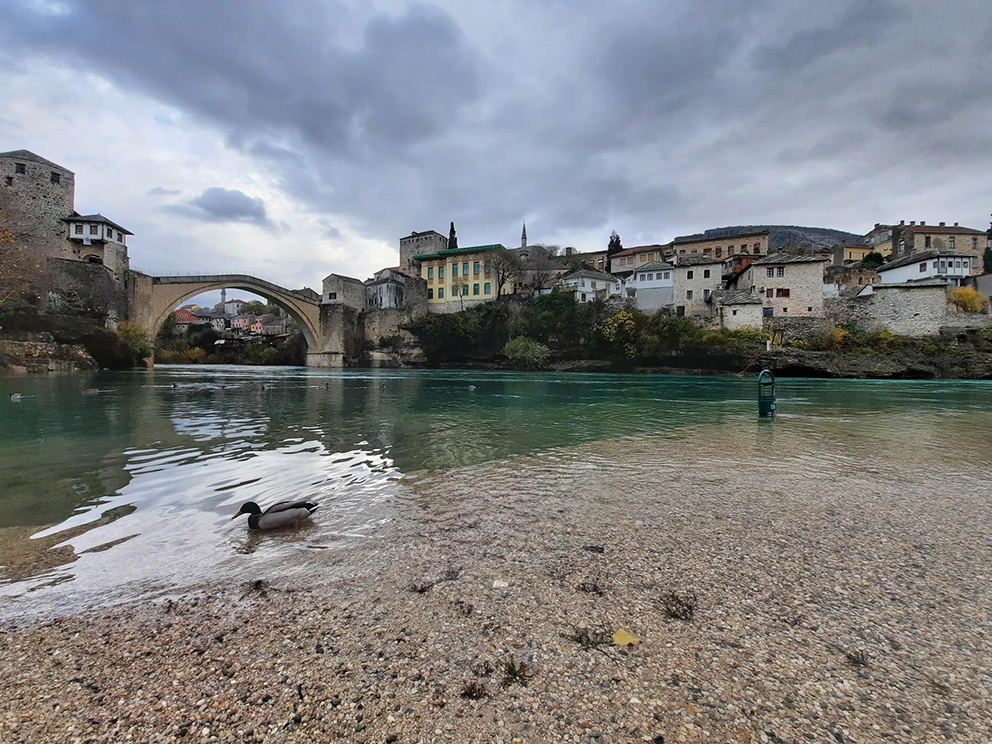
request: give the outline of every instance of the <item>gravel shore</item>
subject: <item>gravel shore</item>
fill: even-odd
[[[729,448],[707,455],[702,438],[635,437],[410,479],[397,524],[385,530],[382,566],[334,583],[252,576],[235,585],[207,586],[175,598],[127,605],[0,631],[0,742],[234,741],[241,742],[881,742],[987,742],[992,740],[992,554],[989,468],[930,458],[928,463],[859,454],[856,468],[838,445],[776,458],[745,433]],[[691,618],[671,618],[665,600],[670,594],[698,600]],[[621,628],[639,641],[630,647],[607,642]]]

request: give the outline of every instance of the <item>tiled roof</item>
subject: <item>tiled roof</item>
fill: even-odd
[[[133,233],[99,213],[91,215],[81,215],[74,213],[71,217],[63,218],[62,221],[67,222],[102,223],[107,224],[119,231],[127,235],[133,235]]]
[[[566,281],[573,278],[588,278],[598,280],[613,282],[620,282],[618,278],[610,274],[588,269],[581,269],[569,273],[561,277],[561,281]]]
[[[737,290],[717,290],[713,292],[711,296],[715,302],[719,302],[724,305],[757,304],[762,304],[762,299],[748,289],[739,289]]]
[[[931,233],[980,235],[984,235],[985,232],[969,228],[957,226],[937,225],[903,225],[893,226],[902,230],[906,230],[914,232]]]
[[[665,246],[660,244],[654,244],[648,245],[637,246],[622,250],[612,255],[611,258],[622,257],[653,251],[659,251],[663,252]]]
[[[931,259],[940,257],[963,258],[975,258],[972,255],[955,251],[945,250],[932,250],[921,253],[912,254],[888,263],[876,268],[876,272],[881,272],[914,264],[924,262]]]
[[[58,164],[44,158],[28,150],[21,149],[0,153],[0,158],[7,158],[24,160],[43,164],[57,168],[74,176],[73,172]]]
[[[705,255],[697,255],[689,254],[687,255],[680,255],[676,264],[675,267],[687,267],[716,264],[722,264],[722,261],[713,259]]]
[[[796,254],[779,252],[764,256],[752,262],[751,266],[758,265],[773,265],[803,263],[824,262],[832,260],[826,256],[815,254]]]
[[[673,269],[672,265],[666,262],[656,261],[649,261],[634,268],[633,271],[638,272],[646,271],[669,270]]]

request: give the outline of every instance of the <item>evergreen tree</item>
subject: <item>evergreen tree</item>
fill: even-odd
[[[992,273],[992,237],[990,240],[984,252],[983,258],[984,268],[984,273]]]
[[[624,249],[623,248],[619,234],[614,230],[611,234],[607,251],[608,256],[611,256],[620,251]]]

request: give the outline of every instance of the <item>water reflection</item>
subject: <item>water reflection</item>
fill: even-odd
[[[747,441],[751,458],[768,456],[768,467],[817,468],[817,458],[832,457],[873,477],[867,462],[877,456],[988,463],[987,439],[992,383],[869,382],[781,380],[779,422],[757,424],[754,379],[599,375],[514,374],[485,372],[319,371],[279,368],[161,367],[153,371],[0,380],[0,475],[0,533],[5,553],[0,554],[0,613],[80,605],[227,576],[248,577],[286,555],[299,567],[317,558],[344,571],[366,559],[378,527],[395,516],[395,497],[404,493],[403,475],[425,471],[448,471],[510,456],[645,432],[662,434],[658,447],[694,426],[712,426],[706,445],[714,468],[731,466]],[[246,536],[244,525],[228,522],[240,504],[306,497],[324,504],[312,525],[296,534]],[[36,396],[15,406],[5,400],[15,390]],[[599,467],[593,457],[569,467]]]

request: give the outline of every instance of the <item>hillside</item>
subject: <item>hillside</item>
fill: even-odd
[[[750,225],[746,226],[732,226],[709,229],[698,235],[677,237],[674,242],[681,242],[687,238],[722,238],[744,232],[752,232],[769,231],[769,252],[776,252],[786,248],[794,248],[810,253],[828,250],[834,245],[840,242],[850,243],[860,241],[862,236],[844,231],[827,228],[781,225]]]

